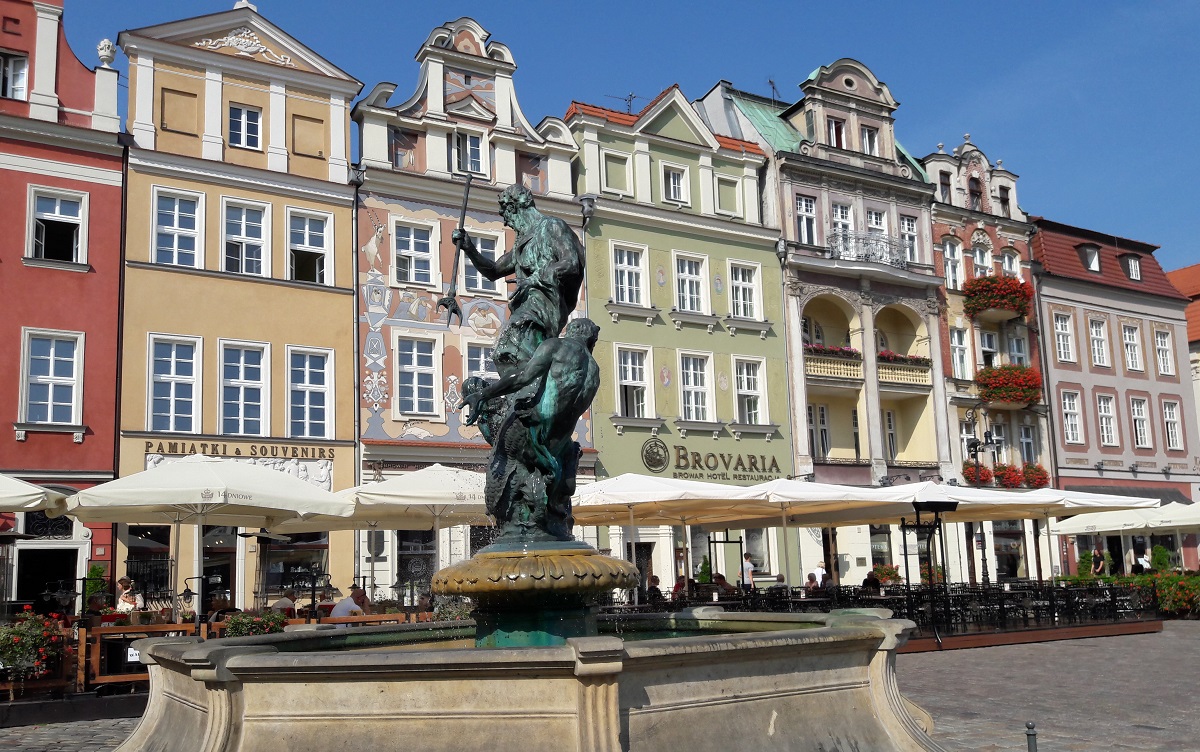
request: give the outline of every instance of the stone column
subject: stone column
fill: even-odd
[[[888,466],[883,443],[882,411],[878,383],[873,300],[869,292],[864,292],[860,306],[860,318],[862,326],[862,338],[861,345],[863,360],[864,394],[866,405],[866,418],[860,421],[860,434],[865,431],[868,450],[874,478],[877,479],[888,475]]]
[[[154,118],[154,62],[151,56],[138,53],[136,61],[136,73],[131,71],[131,76],[135,77],[136,92],[135,102],[131,105],[134,113],[132,129],[137,147],[151,150],[155,149],[156,133]]]
[[[347,152],[347,136],[346,101],[341,95],[335,94],[330,96],[330,150],[328,162],[328,180],[343,185],[349,178]]]
[[[224,122],[222,90],[223,76],[221,71],[217,69],[206,69],[205,75],[204,110],[202,142],[202,158],[217,161],[222,161],[224,144],[223,133]]]
[[[270,92],[268,122],[267,157],[268,170],[283,172],[288,172],[288,151],[286,141],[286,89],[284,84],[272,81],[270,85]]]
[[[36,39],[31,71],[32,79],[29,94],[29,113],[31,118],[53,122],[58,122],[59,99],[56,92],[59,27],[63,11],[62,7],[34,2],[37,16]]]
[[[940,305],[936,299],[927,299],[924,317],[930,343],[929,350],[931,361],[932,397],[935,414],[935,429],[937,458],[939,466],[938,474],[945,479],[954,477],[954,464],[950,452],[950,446],[957,438],[957,422],[951,427],[943,366],[943,355],[942,351]]]
[[[814,472],[807,430],[807,400],[805,376],[805,357],[801,327],[802,307],[800,295],[800,282],[788,282],[785,292],[785,325],[789,387],[791,407],[790,416],[795,473],[802,475]]]

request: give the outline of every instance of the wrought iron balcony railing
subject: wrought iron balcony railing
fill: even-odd
[[[838,232],[831,235],[828,251],[831,258],[855,261],[865,261],[885,264],[900,269],[906,269],[908,264],[906,244],[897,238],[875,233],[860,233]]]

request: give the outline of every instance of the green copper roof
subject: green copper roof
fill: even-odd
[[[924,182],[929,183],[929,177],[920,161],[915,158],[897,141],[896,146],[897,150],[904,160],[906,160],[912,167],[916,174],[920,175]]]
[[[802,139],[800,134],[778,115],[783,109],[756,102],[734,95],[734,102],[766,140],[774,152],[797,152]]]

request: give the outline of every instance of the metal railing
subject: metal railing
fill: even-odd
[[[865,261],[885,264],[900,269],[906,269],[909,264],[906,245],[898,238],[876,233],[860,233],[838,232],[831,235],[828,250],[831,258],[855,261]]]

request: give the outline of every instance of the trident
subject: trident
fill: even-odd
[[[465,222],[467,211],[469,193],[474,174],[468,173],[465,182],[460,220],[458,228],[462,233],[461,238],[456,245],[456,249],[451,276],[452,281],[446,296],[438,300],[436,309],[439,311],[444,308],[448,311],[447,325],[451,324],[455,315],[459,318],[460,326],[462,322],[462,311],[456,299],[459,266],[464,244],[468,242],[465,232]]]

